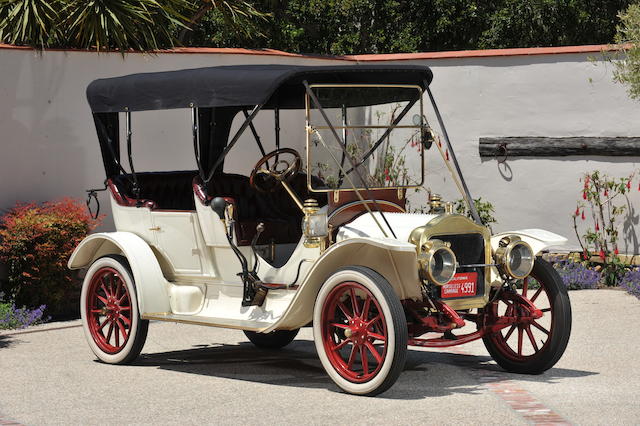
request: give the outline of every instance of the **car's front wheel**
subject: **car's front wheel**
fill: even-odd
[[[483,338],[484,344],[494,360],[507,371],[528,374],[540,374],[554,366],[563,354],[570,338],[572,317],[569,296],[560,276],[550,264],[542,259],[538,258],[529,277],[517,283],[515,291],[539,310],[543,315],[539,318],[532,318],[529,309],[503,291],[496,301],[487,306],[484,310],[487,316],[488,325],[503,320],[511,321],[512,325]]]
[[[127,261],[123,256],[109,255],[98,259],[90,266],[83,283],[81,297],[81,317],[86,338],[91,349],[101,362],[113,364],[123,364],[131,362],[140,354],[146,339],[149,321],[140,319],[133,276]]]
[[[387,280],[371,269],[358,266],[352,266],[338,270],[325,281],[317,296],[314,309],[313,326],[315,345],[320,359],[327,373],[336,384],[345,391],[354,394],[372,396],[383,392],[393,385],[402,371],[406,362],[408,333],[406,320],[401,303]]]

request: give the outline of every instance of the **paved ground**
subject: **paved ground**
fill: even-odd
[[[578,424],[638,424],[640,420],[640,369],[638,363],[640,344],[640,301],[620,291],[606,290],[570,292],[574,313],[574,327],[568,350],[555,368],[540,376],[520,376],[502,372],[491,360],[480,341],[449,350],[410,350],[407,368],[393,388],[375,399],[342,394],[326,376],[316,356],[310,329],[304,330],[295,342],[281,352],[271,352],[255,349],[241,332],[165,323],[152,323],[142,358],[133,366],[111,366],[96,362],[85,341],[79,322],[57,323],[31,329],[25,334],[0,334],[0,423],[45,424],[311,424],[375,423],[400,424],[432,423],[483,424],[569,423]]]

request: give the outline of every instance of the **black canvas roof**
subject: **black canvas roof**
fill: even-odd
[[[94,80],[87,88],[87,97],[93,113],[153,110],[196,107],[200,108],[223,107],[243,107],[265,104],[264,108],[304,108],[304,79],[310,83],[345,83],[358,84],[377,83],[418,85],[424,89],[432,80],[432,72],[428,67],[415,65],[362,65],[328,66],[266,65],[238,65],[179,70],[175,71],[135,74],[121,77]]]

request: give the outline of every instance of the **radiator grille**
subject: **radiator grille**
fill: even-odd
[[[446,235],[438,236],[433,236],[432,239],[438,239],[451,244],[451,250],[455,253],[458,264],[462,265],[475,264],[481,264],[485,263],[484,252],[484,239],[481,234],[471,233],[469,234]]]

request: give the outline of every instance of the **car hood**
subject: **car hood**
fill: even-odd
[[[371,214],[367,213],[360,216],[348,224],[340,227],[336,239],[337,242],[350,238],[393,238],[394,232],[398,241],[407,242],[412,231],[416,228],[426,224],[438,216],[433,214],[390,213],[384,213],[384,216],[391,227],[393,234],[378,211]],[[377,221],[383,228],[387,234],[386,237],[376,222]]]

